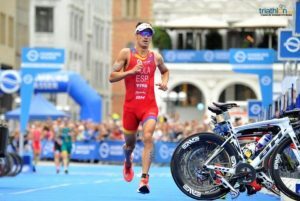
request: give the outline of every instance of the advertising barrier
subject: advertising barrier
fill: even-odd
[[[116,162],[123,162],[124,160],[123,148],[124,142],[122,141],[116,141],[106,140],[108,141],[94,142],[74,142],[72,146],[71,160],[88,161]],[[153,163],[170,163],[172,155],[178,143],[170,142],[154,142],[154,156]],[[54,145],[52,141],[43,140],[42,145],[42,149],[40,157],[42,159],[54,159]],[[137,142],[134,152],[134,162],[141,163],[142,159],[143,143],[141,142]]]

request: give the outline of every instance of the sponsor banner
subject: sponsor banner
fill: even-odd
[[[154,162],[157,163],[170,163],[171,161],[172,156],[175,149],[177,145],[177,143],[171,142],[157,142],[156,141],[154,150],[155,148],[154,154],[155,152],[154,158]]]
[[[274,62],[274,56],[275,52],[271,49],[262,49],[254,48],[250,48],[248,49],[230,49],[230,63],[235,65],[238,64],[253,64],[257,65],[268,64],[273,64]],[[251,69],[251,67],[253,67],[257,68],[257,66],[250,66]],[[248,67],[249,68],[249,66],[246,67]]]
[[[91,160],[95,160],[111,162],[124,162],[124,156],[123,149],[124,141],[113,141],[107,140],[109,141],[95,142],[77,142],[73,143],[72,147],[71,160],[81,160],[86,161]],[[154,158],[153,162],[158,163],[170,163],[173,153],[178,143],[170,142],[154,142]],[[54,142],[45,140],[42,143],[42,148],[40,158],[43,159],[54,159]],[[143,143],[141,142],[137,142],[134,152],[134,162],[141,163],[142,159]]]
[[[256,100],[248,100],[248,118],[251,119],[258,119],[259,117],[262,113],[263,108],[262,107],[262,101]]]
[[[230,62],[233,67],[233,71],[238,73],[253,74],[257,75],[259,81],[261,92],[262,99],[262,103],[263,107],[268,107],[272,103],[273,91],[273,72],[272,65],[274,61],[274,51],[270,49],[230,49]]]
[[[278,60],[284,61],[289,60],[300,60],[300,36],[293,35],[293,31],[290,29],[279,29],[278,34]]]
[[[71,159],[78,160],[97,160],[99,159],[98,152],[99,143],[97,142],[75,142],[77,143],[73,143],[72,148]]]
[[[99,147],[98,151],[99,153],[99,160],[102,161],[121,162],[125,161],[124,160],[124,156],[123,149],[124,142],[122,141],[101,141]],[[137,142],[134,152],[134,162],[141,162],[141,157],[143,148],[143,144],[141,142]]]
[[[54,145],[53,141],[43,140],[42,143],[42,148],[40,156],[41,159],[53,159],[54,157]]]
[[[30,105],[32,97],[34,90],[34,85],[35,79],[38,74],[60,70],[63,66],[65,60],[64,55],[64,49],[46,48],[22,48],[21,67],[21,99],[21,101],[20,130],[23,135],[26,129],[27,123],[29,119],[29,115]],[[23,150],[20,147],[21,154]],[[23,141],[23,139],[20,140]]]
[[[52,68],[62,68],[63,65],[65,60],[65,54],[64,49],[50,48],[22,48],[22,58],[21,56],[22,62],[21,67],[24,68],[28,68],[26,67],[33,68],[43,68],[43,67],[47,68],[51,67]]]
[[[229,59],[229,52],[224,50],[213,50],[215,51],[207,50],[163,50],[162,53],[163,59],[164,57],[165,62],[174,63],[228,63]]]

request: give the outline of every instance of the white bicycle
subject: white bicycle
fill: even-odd
[[[296,200],[300,200],[300,151],[299,136],[296,135],[288,118],[275,119],[249,124],[235,128],[231,125],[228,109],[237,106],[233,103],[216,103],[217,107],[211,107],[210,110],[215,113],[217,122],[223,124],[224,128],[227,128],[226,136],[222,136],[212,133],[198,133],[187,138],[178,145],[173,154],[171,162],[171,172],[174,180],[180,190],[190,197],[200,200],[211,200],[220,198],[230,192],[233,198],[239,195],[241,187],[251,183],[259,178],[264,180],[264,185],[270,188],[274,185],[287,196]],[[239,131],[248,129],[263,128],[269,128],[278,127],[278,133],[274,134],[269,143],[264,146],[262,150],[255,154],[250,158],[245,156],[238,139],[238,135]],[[271,179],[263,170],[267,164]],[[268,158],[267,163],[263,162]]]

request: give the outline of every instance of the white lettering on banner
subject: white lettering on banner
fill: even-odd
[[[69,76],[66,74],[58,75],[44,74],[40,74],[36,77],[35,81],[42,81],[40,82],[46,81],[61,82],[68,82],[69,80]]]
[[[249,53],[247,54],[248,60],[257,61],[262,61],[266,58],[270,56],[268,53]]]
[[[77,145],[75,150],[74,153],[77,154],[81,154],[86,155],[90,154],[91,151],[95,150],[95,145]]]
[[[58,89],[58,83],[54,82],[37,82],[39,83],[35,83],[34,86],[35,89]]]
[[[167,146],[166,144],[162,144],[160,147],[159,152],[161,158],[163,159],[167,159],[171,157],[175,149]]]
[[[109,151],[110,155],[115,156],[122,156],[123,154],[123,150],[122,145],[111,145],[110,148],[110,153]]]

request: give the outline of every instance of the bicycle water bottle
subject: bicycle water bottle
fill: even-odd
[[[263,149],[265,145],[269,143],[270,142],[272,138],[272,134],[266,134],[262,137],[261,137],[259,141],[257,142],[256,147],[256,151],[259,151]]]

